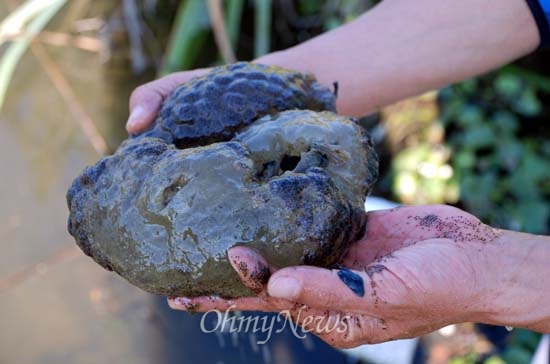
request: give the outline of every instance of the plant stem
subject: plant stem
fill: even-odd
[[[165,56],[164,62],[159,72],[162,75],[192,67],[200,49],[203,45],[210,28],[210,22],[207,9],[206,4],[203,0],[188,0],[181,3],[176,16],[167,50]]]
[[[268,53],[270,49],[271,21],[271,0],[256,0],[255,3],[255,39],[254,50],[256,58]]]
[[[233,0],[226,2],[227,6],[226,12],[226,16],[227,32],[233,49],[236,49],[240,30],[241,19],[243,10],[244,0]]]
[[[228,36],[227,29],[223,12],[223,9],[221,0],[207,0],[208,9],[210,21],[211,22],[215,40],[217,47],[223,59],[224,63],[234,63],[236,59],[235,55]]]

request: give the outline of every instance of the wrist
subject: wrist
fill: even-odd
[[[541,332],[550,332],[550,237],[540,236],[504,230],[502,235],[485,247],[485,266],[484,273],[487,284],[487,288],[481,301],[482,307],[475,321],[492,324],[527,328]]]

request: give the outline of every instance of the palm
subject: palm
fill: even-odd
[[[475,301],[475,289],[467,290],[482,278],[471,262],[476,259],[471,255],[473,245],[482,245],[498,236],[496,230],[482,224],[474,217],[459,210],[445,206],[402,208],[369,214],[369,224],[364,238],[353,245],[341,260],[341,265],[352,270],[366,272],[370,286],[370,304],[365,304],[352,311],[331,311],[329,315],[352,315],[352,325],[348,335],[319,335],[335,346],[348,347],[367,342],[376,342],[422,334],[443,326],[457,319],[436,307],[459,307],[466,296]],[[435,305],[425,305],[427,296]],[[448,294],[453,291],[459,294]]]

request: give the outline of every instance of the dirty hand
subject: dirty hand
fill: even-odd
[[[237,310],[280,311],[288,310],[293,320],[335,347],[353,347],[358,345],[418,336],[449,324],[469,321],[480,322],[496,322],[493,313],[503,309],[498,302],[515,299],[503,293],[501,287],[514,284],[509,281],[517,278],[503,273],[502,264],[514,264],[510,252],[503,248],[503,236],[505,232],[483,224],[475,217],[450,206],[416,206],[368,213],[368,222],[365,236],[352,246],[340,262],[339,269],[327,269],[310,266],[297,266],[280,269],[269,267],[266,261],[250,248],[234,247],[228,252],[231,263],[245,284],[259,296],[225,300],[218,297],[175,298],[168,300],[171,308],[204,312],[213,309],[224,310],[232,306]],[[508,310],[511,322],[515,318],[513,310]],[[341,330],[326,330],[337,325]],[[526,259],[525,252],[520,259]]]
[[[179,85],[186,82],[195,77],[201,76],[209,71],[209,69],[197,69],[189,71],[176,72],[156,80],[149,82],[138,87],[134,90],[130,98],[129,104],[130,114],[126,126],[127,133],[138,133],[145,130],[154,120],[163,100]]]

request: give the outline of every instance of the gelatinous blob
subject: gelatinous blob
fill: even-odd
[[[181,148],[193,147],[231,139],[235,132],[262,116],[292,109],[307,109],[317,111],[335,111],[335,95],[327,88],[318,83],[312,75],[288,70],[279,67],[241,62],[232,65],[218,67],[206,75],[180,85],[164,102],[152,129],[144,133],[139,137],[158,137]]]
[[[256,248],[271,265],[278,267],[301,264],[329,267],[339,260],[349,244],[362,236],[365,224],[363,200],[376,179],[377,161],[370,139],[354,120],[328,112],[317,112],[306,110],[291,110],[265,116],[232,131],[235,136],[229,141],[184,149],[172,139],[144,134],[125,141],[114,154],[87,168],[73,183],[66,197],[70,210],[69,231],[83,251],[106,269],[113,270],[135,285],[149,292],[170,296],[192,296],[216,294],[226,297],[236,297],[255,294],[241,284],[227,257],[227,249],[238,244]],[[246,76],[243,84],[237,83],[238,88],[246,88],[246,82],[268,80],[283,88],[290,81],[255,65],[237,64],[225,68],[215,84],[236,85],[236,72]],[[180,98],[207,105],[218,102],[221,94],[214,89],[209,90],[214,99],[198,99],[193,91],[176,90]],[[196,88],[210,87],[208,77],[194,82]],[[176,103],[171,107],[178,113],[187,114],[187,106]],[[171,138],[183,129],[165,129]],[[248,95],[239,105],[243,110],[251,107],[247,103]],[[209,111],[200,113],[202,117],[213,117]],[[167,108],[162,108],[160,115],[172,112]]]

